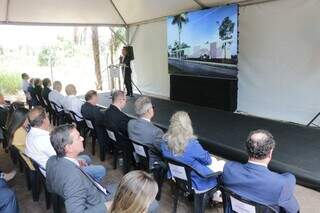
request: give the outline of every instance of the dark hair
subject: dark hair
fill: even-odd
[[[28,78],[30,76],[26,73],[22,73],[21,76],[22,79]]]
[[[37,86],[41,86],[41,79],[37,78],[35,78],[34,81],[34,85]]]
[[[119,90],[118,90],[114,92],[113,92],[112,96],[112,100],[113,104],[119,97],[125,97],[125,93],[123,91]]]
[[[92,96],[97,96],[97,92],[94,90],[89,90],[85,95],[85,100],[88,101],[92,99],[94,97]]]
[[[269,131],[260,129],[258,130],[252,131],[249,135],[247,140],[246,145],[247,152],[250,158],[258,159],[261,160],[266,158],[275,147],[275,141],[272,135]]]
[[[70,132],[77,127],[74,126],[76,125],[70,124],[64,124],[66,125],[61,125],[53,129],[51,133],[50,134],[50,140],[53,147],[56,152],[57,156],[61,157],[65,156],[65,146],[68,144],[72,144],[73,142],[71,137],[70,136]]]
[[[48,87],[51,83],[51,80],[48,78],[44,78],[42,81],[42,83],[44,87]]]
[[[8,128],[10,120],[12,115],[16,109],[20,108],[24,108],[24,103],[19,101],[15,101],[10,104],[8,113],[6,121],[6,125]]]
[[[19,107],[13,112],[10,118],[8,118],[8,142],[7,147],[9,147],[12,145],[12,141],[15,133],[17,129],[21,127],[24,123],[26,121],[29,110],[25,108]]]
[[[41,126],[46,118],[46,112],[44,108],[40,106],[37,106],[33,108],[28,115],[28,117],[29,123],[31,127],[37,127]],[[36,114],[36,116],[32,115],[35,114]]]

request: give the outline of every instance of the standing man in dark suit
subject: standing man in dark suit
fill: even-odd
[[[57,156],[50,157],[46,165],[46,169],[47,173],[46,182],[49,191],[59,195],[64,199],[66,210],[66,212],[75,213],[81,212],[84,213],[107,213],[106,201],[111,199],[110,193],[98,183],[96,182],[82,169],[77,160],[80,153],[84,151],[83,144],[83,139],[80,135],[75,126],[71,124],[67,124],[56,127],[51,133],[50,140],[57,154]]]
[[[111,130],[113,131],[122,133],[123,135],[128,137],[128,123],[131,118],[124,113],[122,111],[126,104],[126,97],[124,92],[122,91],[115,91],[112,96],[112,103],[109,107],[105,112],[104,117],[105,126]]]
[[[41,79],[37,78],[35,79],[34,80],[34,92],[39,104],[43,107],[45,108],[45,104],[42,97],[42,83]]]
[[[131,63],[131,58],[129,58],[128,53],[128,51],[126,47],[123,47],[122,52],[122,56],[120,56],[120,63],[123,64],[124,68],[123,67],[124,73],[124,81],[126,88],[127,92],[127,96],[129,96],[133,97],[132,84],[132,80],[131,76],[132,72],[131,67],[130,61]]]
[[[265,130],[257,130],[250,133],[246,143],[247,152],[249,157],[247,164],[243,164],[236,162],[228,162],[225,164],[222,176],[222,180],[225,187],[243,197],[250,200],[267,205],[271,206],[279,210],[280,207],[283,212],[292,213],[297,213],[299,210],[299,205],[294,196],[294,191],[296,183],[295,177],[289,173],[280,174],[273,172],[268,169],[268,165],[272,158],[272,154],[275,147],[275,142],[271,133]],[[232,212],[230,205],[227,209],[227,212]]]
[[[107,147],[106,145],[108,138],[106,130],[104,123],[104,119],[103,118],[104,116],[100,109],[97,105],[98,99],[97,92],[94,90],[90,90],[85,94],[85,98],[86,102],[82,105],[81,109],[81,113],[85,119],[89,120],[91,121],[93,126],[96,131],[97,137],[100,147],[100,160],[103,161],[105,160],[105,155]]]

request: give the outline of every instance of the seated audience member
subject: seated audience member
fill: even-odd
[[[48,100],[57,104],[57,105],[62,107],[63,105],[65,96],[64,96],[60,93],[62,89],[62,85],[60,81],[54,81],[53,84],[53,90],[49,93],[48,98]],[[58,110],[59,112],[63,110],[62,108],[58,108]]]
[[[57,156],[50,157],[46,165],[47,175],[46,182],[49,191],[57,194],[63,198],[65,203],[66,212],[87,212],[98,213],[107,212],[106,202],[108,198],[111,199],[109,193],[100,185],[91,178],[82,168],[79,164],[78,161],[79,154],[84,151],[83,144],[83,139],[73,124],[67,124],[56,127],[51,133],[50,140],[57,154]]]
[[[35,79],[34,80],[34,89],[35,95],[38,101],[38,105],[39,104],[43,107],[45,107],[45,103],[44,102],[41,93],[42,95],[42,83],[41,79],[37,78]]]
[[[89,90],[85,95],[85,98],[86,102],[82,105],[81,109],[81,113],[85,119],[90,120],[96,131],[97,136],[99,144],[100,144],[100,157],[103,162],[105,158],[106,145],[108,137],[107,135],[106,128],[104,124],[103,114],[100,109],[97,105],[98,99],[97,92],[93,90]]]
[[[21,152],[24,152],[26,140],[27,131],[29,130],[29,124],[27,118],[27,117],[29,110],[25,108],[18,108],[14,111],[9,119],[8,124],[8,146],[6,147],[10,148],[12,144],[13,145],[18,148]]]
[[[137,142],[148,145],[149,149],[150,163],[150,168],[153,168],[153,164],[160,161],[161,151],[161,143],[163,134],[164,134],[162,130],[151,123],[151,120],[154,115],[154,109],[152,104],[150,98],[146,97],[141,97],[136,100],[135,105],[135,111],[139,118],[130,120],[128,124],[128,134],[130,139]]]
[[[165,141],[161,144],[162,152],[163,156],[179,161],[193,168],[201,174],[206,175],[212,174],[213,172],[209,167],[212,163],[213,160],[208,151],[204,150],[197,139],[193,132],[191,121],[189,116],[186,112],[181,111],[174,113],[170,120],[170,124],[168,130],[163,137]],[[191,174],[192,183],[192,187],[197,190],[200,191],[208,190],[215,187],[217,184],[217,178],[213,177],[204,179],[195,173],[193,171]]]
[[[18,213],[19,211],[19,209],[16,196],[13,190],[12,191],[7,183],[7,182],[14,178],[16,174],[16,170],[15,172],[14,170],[9,173],[5,173],[0,171],[0,212],[7,213]]]
[[[35,79],[31,78],[33,79],[30,79],[30,83],[28,89],[28,90],[31,100],[30,99],[31,105],[32,107],[37,106],[41,105],[40,104],[40,103],[37,97],[34,84]]]
[[[299,211],[299,206],[294,196],[294,190],[296,183],[295,177],[289,173],[280,174],[273,172],[268,169],[268,165],[272,158],[272,154],[275,147],[275,141],[272,135],[267,130],[257,130],[250,133],[246,143],[246,147],[249,158],[248,163],[244,164],[236,162],[227,162],[224,167],[222,178],[224,186],[241,196],[247,199],[260,203],[276,207],[280,207],[288,213],[295,213]],[[232,212],[230,208],[228,212]]]
[[[5,127],[6,125],[7,119],[9,115],[9,108],[6,103],[3,95],[0,92],[0,127]],[[4,134],[2,128],[0,128],[0,141],[4,141]]]
[[[50,141],[49,128],[50,125],[48,117],[46,115],[44,108],[40,107],[35,107],[29,112],[28,118],[31,128],[27,135],[26,142],[25,154],[39,164],[42,170],[43,174],[45,174],[45,169],[47,161],[51,156],[56,155],[56,153],[52,146]],[[95,180],[99,181],[105,176],[106,172],[104,167],[99,165],[90,165],[91,160],[87,155],[83,155],[79,157],[78,162],[85,171],[92,176]]]
[[[77,93],[76,87],[72,84],[68,84],[65,88],[65,91],[67,95],[64,99],[63,103],[63,107],[66,113],[69,113],[69,111],[73,111],[75,113],[80,117],[83,117],[81,113],[81,108],[83,104],[83,103],[80,99],[75,96]],[[76,117],[77,121],[82,121],[82,119]]]
[[[124,136],[128,136],[128,132],[127,128],[130,117],[121,111],[125,107],[126,103],[126,96],[124,92],[122,91],[115,91],[112,96],[112,103],[106,111],[105,110],[104,120],[106,127],[116,132],[121,132]]]
[[[22,83],[21,87],[26,97],[26,101],[28,104],[29,105],[29,109],[33,108],[32,107],[31,101],[31,97],[29,91],[28,92],[29,84],[29,75],[26,73],[22,73],[21,77],[22,79]]]
[[[49,104],[49,100],[48,97],[50,93],[52,90],[50,89],[51,85],[51,80],[48,78],[46,78],[42,80],[43,88],[41,94],[41,96],[45,102]]]
[[[156,194],[157,196],[158,186],[156,182],[151,175],[143,171],[136,170],[126,174],[122,179],[119,185],[113,201],[107,203],[111,213],[124,213],[122,212],[138,213],[157,212],[158,204],[155,200]]]

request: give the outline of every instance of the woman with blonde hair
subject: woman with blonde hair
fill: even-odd
[[[206,175],[212,174],[213,172],[209,167],[212,163],[212,159],[208,151],[204,150],[194,134],[190,117],[186,112],[182,111],[178,111],[172,116],[170,120],[170,124],[167,133],[163,136],[164,141],[161,145],[162,153],[164,157],[170,158],[183,163],[191,167],[201,174]],[[193,188],[199,191],[205,191],[215,187],[217,184],[217,180],[215,177],[209,178],[203,178],[198,175],[194,172],[191,173],[192,184]]]
[[[119,185],[113,201],[109,203],[110,209],[109,207],[111,213],[139,213],[156,212],[157,204],[153,202],[155,202],[155,198],[157,194],[158,190],[158,186],[156,182],[151,175],[143,171],[136,170],[126,174],[122,179]]]

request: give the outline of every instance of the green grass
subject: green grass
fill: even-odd
[[[5,95],[11,94],[15,94],[20,90],[21,86],[21,77],[19,73],[11,73],[4,71],[0,71],[0,93],[4,94]]]

